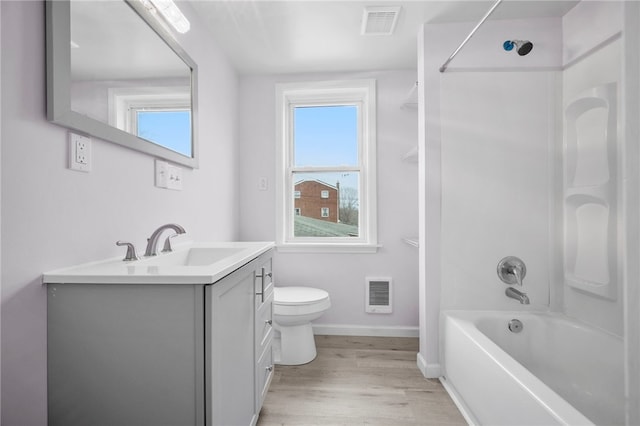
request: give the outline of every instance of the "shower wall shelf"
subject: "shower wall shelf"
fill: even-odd
[[[408,238],[403,238],[403,241],[408,244],[414,247],[418,248],[419,246],[419,241],[418,237],[410,237]]]
[[[403,155],[402,160],[406,162],[413,163],[417,163],[418,161],[418,147],[416,146],[409,151],[405,154]]]
[[[417,110],[418,106],[418,83],[416,80],[408,92],[404,102],[400,108],[406,109],[410,109]],[[402,161],[410,163],[418,163],[418,147],[416,146],[410,150],[402,157]]]
[[[401,109],[407,109],[417,111],[418,105],[418,83],[416,80],[412,85],[406,96],[404,101],[401,106]],[[413,163],[417,164],[419,160],[418,152],[419,153],[417,144],[402,156],[402,161],[408,163]],[[419,247],[418,237],[408,237],[401,240],[412,247]]]
[[[564,184],[563,192],[564,208],[564,274],[567,285],[585,292],[613,300],[617,299],[618,265],[618,157],[618,144],[617,83],[611,83],[593,88],[566,105],[564,113],[565,123]]]
[[[412,86],[407,95],[402,105],[402,108],[415,109],[419,108],[418,107],[418,82],[416,81]]]

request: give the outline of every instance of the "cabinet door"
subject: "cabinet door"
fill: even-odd
[[[206,288],[206,320],[205,324],[207,357],[206,375],[207,401],[206,421],[208,425],[250,425],[255,423],[256,415],[254,393],[255,386],[254,365],[254,325],[255,319],[254,292],[254,267],[247,265],[220,281]]]
[[[204,424],[203,345],[203,286],[181,285],[146,285],[60,284],[48,286],[48,426],[149,426],[200,425]]]

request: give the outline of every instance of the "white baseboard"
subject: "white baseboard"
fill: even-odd
[[[417,355],[417,365],[419,369],[422,373],[425,378],[438,378],[442,376],[442,370],[440,364],[428,364],[420,352]]]
[[[417,338],[419,330],[418,327],[402,326],[380,326],[374,327],[370,326],[350,325],[334,325],[314,324],[313,327],[314,334],[323,335],[359,336],[378,337],[413,337]]]

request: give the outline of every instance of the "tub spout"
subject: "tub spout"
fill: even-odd
[[[529,304],[530,302],[528,297],[525,293],[518,290],[512,287],[508,287],[505,292],[506,296],[517,300],[522,304]]]

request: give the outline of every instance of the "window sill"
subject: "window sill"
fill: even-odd
[[[378,249],[383,246],[379,244],[355,244],[317,243],[281,243],[276,246],[277,252],[290,253],[370,253],[376,253]]]

